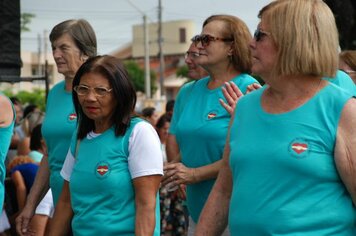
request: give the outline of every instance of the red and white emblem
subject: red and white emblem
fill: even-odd
[[[212,119],[218,115],[214,112],[210,112],[207,116],[208,120]]]
[[[77,114],[75,113],[71,113],[69,116],[69,120],[72,121],[76,119],[77,119]]]
[[[308,150],[308,145],[305,143],[299,143],[295,142],[297,143],[292,143],[292,150],[298,154],[300,154]]]
[[[106,174],[107,173],[109,169],[107,165],[99,165],[97,168],[97,173],[102,176]]]

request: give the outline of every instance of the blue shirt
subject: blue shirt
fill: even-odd
[[[210,77],[207,77],[195,82],[191,82],[182,88],[177,98],[178,104],[176,103],[174,108],[173,117],[169,133],[175,134],[182,158],[182,163],[189,168],[195,168],[208,165],[220,160],[222,156],[225,144],[228,127],[231,116],[219,103],[219,98],[224,99],[222,92],[220,87],[212,90],[208,88]],[[201,211],[216,180],[212,179],[193,184],[187,185],[187,206],[192,219],[197,222]],[[258,83],[254,78],[246,74],[241,74],[231,80],[238,86],[243,93],[247,91],[247,86],[253,83]]]
[[[48,96],[46,108],[46,114],[42,126],[42,134],[47,146],[48,152],[48,158],[50,173],[50,185],[53,196],[54,204],[56,204],[61,192],[63,184],[63,179],[60,174],[60,171],[63,165],[67,152],[68,152],[72,135],[76,127],[77,118],[72,100],[72,93],[65,90],[65,81],[61,81],[52,88]]]
[[[261,106],[261,97],[266,87],[260,89],[240,99],[236,108],[236,115],[231,128],[230,141],[230,165],[232,173],[233,185],[229,214],[229,227],[232,235],[247,236],[279,235],[308,236],[332,235],[347,236],[356,235],[356,211],[349,194],[339,176],[334,161],[334,151],[337,129],[342,110],[345,104],[351,97],[349,93],[330,83],[303,105],[291,111],[280,114],[271,114],[264,111]]]

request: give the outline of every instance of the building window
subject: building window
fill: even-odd
[[[186,29],[184,28],[179,28],[179,31],[180,43],[186,43]]]

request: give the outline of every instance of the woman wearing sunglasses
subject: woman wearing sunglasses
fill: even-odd
[[[245,23],[235,16],[225,15],[213,15],[205,20],[201,34],[192,39],[199,51],[199,56],[195,57],[195,62],[201,66],[209,73],[208,77],[199,80],[190,85],[188,89],[182,89],[179,93],[177,100],[181,100],[185,107],[180,111],[174,111],[170,130],[169,143],[167,144],[169,160],[174,162],[166,165],[163,185],[172,182],[177,185],[187,184],[187,206],[191,217],[188,231],[188,235],[193,233],[195,225],[198,221],[200,213],[207,199],[221,166],[221,160],[226,138],[230,115],[219,103],[219,99],[224,99],[221,89],[225,83],[232,81],[239,86],[244,94],[248,85],[258,82],[249,75],[252,60],[250,50],[248,45],[252,37]]]
[[[348,236],[355,235],[356,229],[356,112],[356,100],[350,93],[327,81],[322,77],[335,77],[338,65],[338,35],[334,17],[327,5],[321,0],[276,0],[264,7],[259,14],[260,22],[254,38],[250,45],[253,57],[252,72],[260,76],[268,85],[239,99],[229,130],[221,171],[199,220],[196,235],[219,235],[228,223],[230,231],[233,235],[250,236],[275,235],[337,235]]]
[[[78,129],[73,136],[70,147],[61,174],[64,179],[64,186],[54,214],[50,235],[65,235],[72,224],[73,235],[160,235],[159,230],[160,225],[159,214],[159,200],[157,194],[163,172],[163,163],[159,137],[153,127],[147,122],[133,115],[136,102],[136,92],[123,65],[119,59],[109,56],[98,56],[89,59],[80,67],[73,81],[73,98],[75,109],[78,115]]]

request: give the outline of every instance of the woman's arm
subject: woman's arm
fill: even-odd
[[[178,144],[176,138],[176,136],[172,134],[168,134],[167,142],[166,147],[167,158],[168,162],[180,162],[181,160],[180,156],[180,152]]]
[[[230,119],[229,129],[227,137],[223,156],[221,169],[217,179],[212,190],[209,195],[208,199],[201,213],[195,233],[196,236],[200,236],[221,235],[224,231],[227,225],[228,221],[229,207],[232,189],[232,175],[231,170],[229,165],[230,151],[230,132],[233,120],[234,120],[234,114],[231,120]]]
[[[26,137],[18,143],[17,150],[17,154],[20,155],[28,155],[31,151],[29,147],[30,145],[30,137]]]
[[[71,222],[71,221],[73,217],[73,213],[71,205],[71,200],[70,196],[69,183],[68,181],[64,180],[64,182],[61,194],[57,204],[53,218],[51,222],[49,236],[63,236],[67,235],[70,230]]]
[[[136,216],[135,229],[135,236],[153,235],[155,227],[156,221],[155,215],[156,203],[156,199],[161,179],[161,175],[153,175],[149,176],[145,176],[133,179],[133,183],[135,191]]]
[[[26,201],[27,191],[24,179],[20,171],[16,170],[18,171],[14,171],[11,175],[11,178],[15,186],[16,192],[17,201],[19,210],[20,211],[23,209]]]
[[[44,155],[41,162],[33,185],[27,198],[25,206],[16,219],[16,229],[19,235],[24,235],[29,229],[29,225],[30,221],[34,214],[36,208],[39,203],[45,195],[49,188],[49,175],[48,159],[47,155]]]
[[[347,189],[351,196],[354,206],[356,206],[356,134],[356,99],[353,98],[348,101],[343,109],[338,128],[335,149],[335,161],[337,169],[342,180]]]
[[[11,124],[14,119],[14,114],[10,100],[4,96],[0,95],[0,111],[1,109],[0,116],[0,127],[6,127]]]
[[[200,182],[205,180],[217,178],[219,171],[222,166],[222,160],[219,160],[211,164],[195,168],[189,168],[181,163],[169,163],[164,166],[164,174],[165,172],[164,178],[162,182],[163,185],[166,185],[172,182],[176,185],[181,184],[192,184]]]

